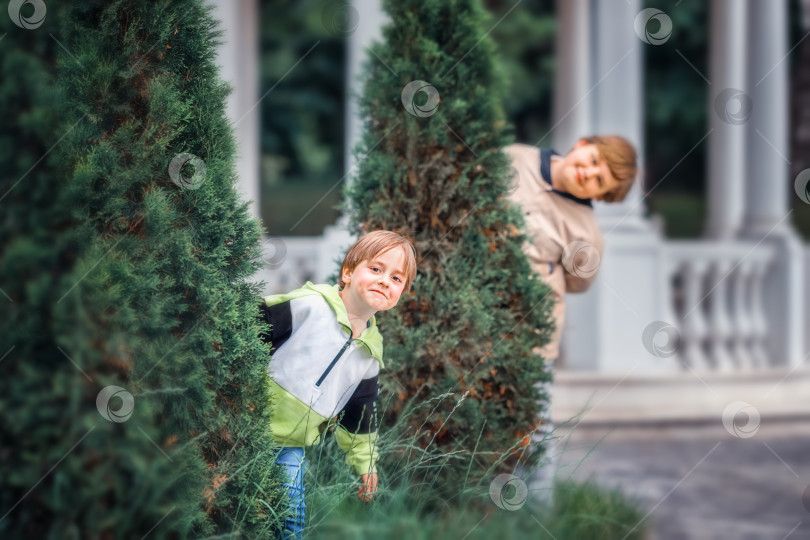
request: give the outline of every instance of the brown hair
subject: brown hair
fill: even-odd
[[[587,144],[592,144],[596,146],[601,156],[605,161],[611,173],[619,184],[616,188],[604,194],[601,199],[606,202],[619,202],[623,200],[631,188],[637,173],[636,152],[632,144],[623,137],[615,135],[605,135],[581,138]]]
[[[368,233],[363,236],[353,245],[349,249],[341,265],[341,274],[339,278],[339,286],[342,290],[346,285],[342,279],[343,269],[353,271],[361,261],[369,260],[396,247],[403,247],[405,255],[405,266],[404,270],[406,279],[404,291],[408,291],[416,275],[416,261],[415,250],[411,242],[403,236],[395,232],[384,230],[376,230]]]

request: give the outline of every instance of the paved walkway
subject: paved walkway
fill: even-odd
[[[719,429],[694,437],[687,429],[675,434],[654,427],[641,438],[613,430],[600,443],[593,440],[566,440],[566,449],[560,459],[559,475],[580,479],[593,478],[602,485],[619,488],[629,497],[638,501],[644,512],[649,512],[650,540],[710,539],[737,540],[750,539],[797,540],[810,538],[810,435],[785,433],[766,437],[761,434],[745,439],[727,436],[721,425]]]

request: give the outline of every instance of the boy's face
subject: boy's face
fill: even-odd
[[[393,308],[397,303],[404,289],[406,281],[405,270],[405,250],[400,246],[378,254],[371,259],[362,261],[351,271],[345,268],[342,271],[342,278],[345,284],[344,293],[350,295],[352,303],[378,311],[383,311]]]
[[[612,174],[606,162],[601,156],[597,146],[579,140],[573,150],[563,158],[562,179],[564,190],[580,198],[589,199],[599,199],[606,193],[617,187],[619,183]]]

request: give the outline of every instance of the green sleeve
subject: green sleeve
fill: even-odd
[[[376,446],[377,432],[365,434],[353,434],[339,425],[334,432],[337,444],[346,454],[346,461],[358,475],[376,472],[377,451]]]

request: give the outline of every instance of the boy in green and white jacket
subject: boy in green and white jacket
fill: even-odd
[[[375,439],[377,426],[375,403],[378,391],[378,375],[383,365],[383,339],[377,328],[374,313],[395,307],[403,291],[408,290],[417,270],[413,247],[407,239],[391,231],[375,231],[365,235],[350,248],[343,262],[338,286],[308,284],[287,294],[267,296],[260,307],[263,320],[270,324],[270,332],[261,336],[274,346],[273,356],[268,368],[273,404],[270,421],[272,436],[282,448],[276,461],[285,467],[289,478],[285,485],[291,500],[292,515],[285,523],[285,537],[301,535],[305,514],[303,475],[304,466],[303,447],[309,446],[317,440],[324,425],[332,418],[337,418],[336,442],[347,455],[347,462],[361,478],[360,499],[370,500],[377,487]]]

